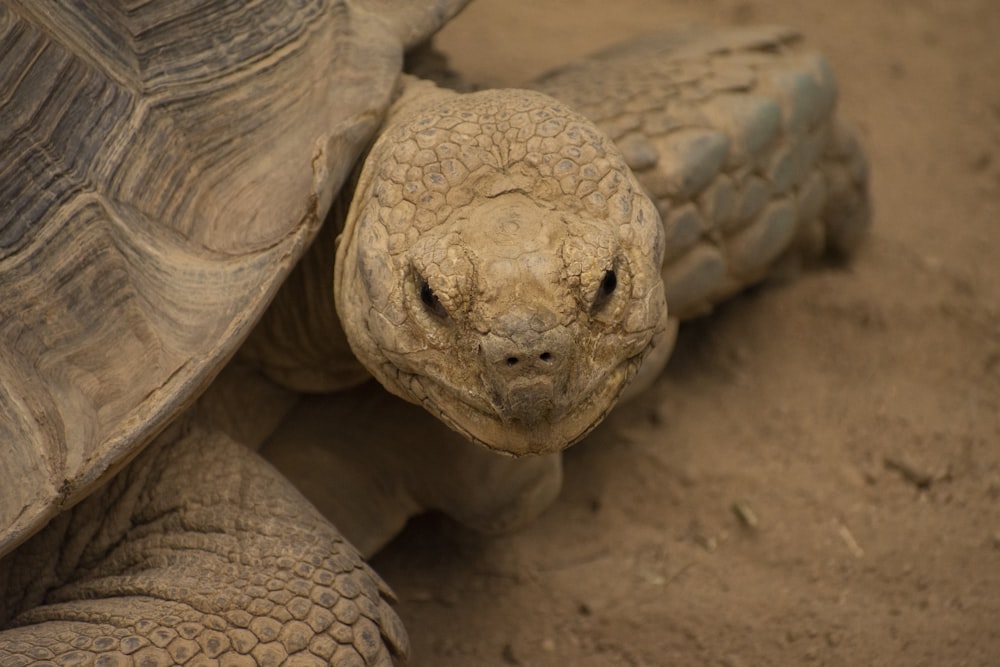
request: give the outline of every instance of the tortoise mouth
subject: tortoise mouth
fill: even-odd
[[[636,374],[645,355],[645,351],[641,354],[625,359],[616,366],[598,383],[567,408],[550,410],[543,418],[531,413],[528,419],[522,419],[515,415],[505,414],[487,401],[465,391],[457,389],[429,376],[414,376],[426,396],[421,402],[425,408],[454,430],[479,445],[496,452],[515,457],[556,453],[576,443],[592,431],[607,415],[617,402],[618,397]]]

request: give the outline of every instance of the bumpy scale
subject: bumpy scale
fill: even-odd
[[[662,230],[655,210],[616,149],[591,123],[549,97],[528,91],[487,91],[461,96],[412,83],[399,104],[391,126],[373,147],[362,172],[342,236],[335,265],[338,313],[354,352],[384,386],[427,409],[470,439],[510,454],[555,452],[580,439],[602,419],[638,368],[656,333],[665,327],[666,315],[660,271],[663,251]]]

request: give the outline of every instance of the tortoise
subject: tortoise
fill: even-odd
[[[677,32],[624,45],[549,74],[519,90],[456,93],[402,73],[402,57],[461,8],[462,0],[262,2],[29,3],[0,2],[0,188],[0,448],[0,660],[1,664],[390,664],[409,649],[388,588],[364,562],[416,512],[437,507],[479,530],[507,530],[535,516],[560,489],[560,451],[587,435],[620,398],[641,393],[668,360],[677,324],[761,279],[778,263],[852,251],[868,226],[867,167],[854,132],[835,116],[836,88],[828,63],[785,28]]]

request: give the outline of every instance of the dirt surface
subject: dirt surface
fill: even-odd
[[[656,665],[1000,665],[1000,243],[1000,5],[993,0],[827,1],[755,0],[477,1],[437,40],[463,75],[491,85],[512,85],[577,56],[632,36],[684,24],[781,23],[797,27],[831,59],[841,83],[841,109],[860,126],[871,160],[877,211],[872,235],[850,266],[820,270],[755,290],[683,329],[677,353],[652,393],[618,410],[593,436],[567,453],[565,490],[555,505],[527,530],[501,538],[481,537],[437,516],[419,519],[374,562],[399,595],[417,667],[499,665],[651,666]]]

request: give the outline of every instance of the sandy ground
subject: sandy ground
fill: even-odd
[[[465,76],[489,84],[515,84],[569,59],[631,36],[683,24],[781,23],[797,27],[832,60],[842,85],[842,110],[859,124],[871,158],[877,212],[873,234],[850,267],[817,271],[745,295],[684,329],[672,364],[650,394],[618,410],[594,435],[568,453],[565,489],[557,503],[529,529],[501,538],[480,537],[436,516],[419,519],[374,562],[399,595],[417,667],[513,665],[645,666],[660,665],[1000,665],[1000,257],[1000,5],[993,0],[825,1],[757,0],[478,1],[441,34],[438,42]]]

